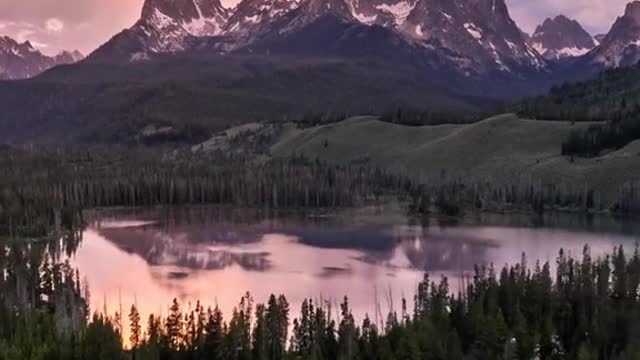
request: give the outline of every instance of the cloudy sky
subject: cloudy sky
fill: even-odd
[[[0,35],[8,35],[20,41],[29,40],[45,53],[54,54],[63,49],[78,49],[86,54],[107,40],[116,33],[134,23],[139,15],[143,0],[0,0]],[[623,13],[625,5],[629,0],[507,0],[513,17],[524,30],[530,32],[546,17],[564,14],[581,22],[586,29],[594,34],[606,32],[616,17]],[[239,0],[223,0],[226,6],[231,6]]]

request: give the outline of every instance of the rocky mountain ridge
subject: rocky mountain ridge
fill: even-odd
[[[633,65],[640,61],[640,1],[633,1],[627,5],[623,16],[617,18],[611,29],[601,41],[598,47],[591,52],[587,56],[590,62],[594,64],[606,67],[616,67]]]
[[[590,51],[598,45],[598,41],[593,38],[576,20],[572,20],[562,15],[560,15],[552,19],[548,18],[540,25],[536,29],[534,33],[529,40],[531,45],[542,55],[549,60],[558,60],[562,59],[582,56]]]
[[[181,52],[202,45],[202,38],[215,44],[211,48],[221,53],[233,52],[257,44],[266,39],[284,38],[308,27],[325,18],[331,18],[346,25],[344,34],[337,34],[339,39],[353,31],[367,37],[371,31],[362,31],[361,27],[378,27],[387,32],[386,37],[406,43],[405,48],[413,48],[412,52],[431,52],[428,56],[437,57],[466,76],[475,76],[495,72],[512,73],[520,77],[523,70],[537,72],[546,70],[546,64],[543,58],[527,43],[510,15],[504,0],[243,0],[233,9],[222,9],[219,0],[146,0],[140,20],[132,27],[117,35],[90,57],[99,61],[114,60],[138,61],[147,60],[158,54]],[[323,42],[333,42],[336,38],[324,38]]]
[[[38,50],[28,41],[21,43],[9,37],[5,36],[0,38],[0,80],[13,80],[30,78],[39,74],[46,70],[58,65],[74,63],[83,59],[83,55],[76,50],[72,52],[64,51],[54,56],[48,56],[42,53]]]

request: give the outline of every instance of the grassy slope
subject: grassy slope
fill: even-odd
[[[435,176],[445,172],[452,176],[469,175],[476,177],[494,177],[507,178],[519,176],[569,181],[574,184],[589,184],[610,194],[626,181],[640,178],[640,143],[634,143],[621,150],[596,159],[578,159],[573,163],[560,155],[561,143],[572,129],[586,124],[571,125],[567,122],[536,121],[520,119],[513,115],[501,115],[472,125],[462,126],[451,125],[416,127],[408,127],[384,123],[370,117],[357,117],[341,123],[315,128],[300,130],[290,127],[272,147],[272,153],[276,156],[284,156],[301,153],[328,161],[343,162],[369,161],[374,164],[395,169],[417,176]]]

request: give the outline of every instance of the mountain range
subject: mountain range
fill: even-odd
[[[146,0],[140,20],[130,28],[118,34],[89,57],[90,61],[99,62],[146,61],[163,54],[207,49],[211,53],[223,54],[248,52],[270,54],[369,56],[376,52],[380,57],[417,58],[433,67],[436,63],[469,77],[482,76],[496,72],[510,73],[517,77],[530,72],[543,72],[547,70],[545,60],[525,41],[502,0],[244,0],[231,10],[224,9],[218,0]]]
[[[631,2],[606,36],[591,37],[576,21],[560,16],[545,20],[531,36],[523,32],[511,17],[504,0],[242,0],[234,9],[227,9],[217,0],[145,0],[139,21],[117,34],[82,61],[50,69],[28,81],[0,83],[0,106],[5,112],[0,118],[1,142],[78,140],[135,141],[159,129],[169,129],[187,138],[237,123],[295,117],[311,113],[377,113],[400,107],[446,111],[484,111],[510,100],[544,92],[553,85],[566,81],[587,78],[608,67],[626,66],[640,60],[640,1]],[[13,71],[12,79],[29,77],[59,63],[48,59],[45,66],[30,65],[22,72]]]
[[[512,80],[549,78],[547,82],[554,82],[554,76],[548,76],[551,62],[568,58],[589,57],[589,63],[605,66],[629,65],[635,61],[634,48],[640,37],[638,22],[638,0],[629,4],[624,15],[618,19],[608,34],[593,37],[576,21],[561,15],[547,19],[530,36],[522,32],[511,18],[504,0],[243,0],[232,9],[225,8],[219,0],[145,0],[140,19],[131,27],[118,34],[87,57],[90,63],[116,63],[151,62],[161,56],[179,53],[204,53],[208,55],[243,54],[279,54],[322,57],[339,56],[391,59],[440,71],[444,69],[464,78],[484,79],[496,76]],[[66,52],[55,57],[48,57],[33,49],[29,43],[20,44],[6,37],[0,42],[1,68],[6,80],[31,77],[56,65],[75,62],[81,59],[80,54]]]
[[[589,63],[607,67],[634,64],[640,57],[635,54],[640,37],[640,2],[634,1],[628,5],[624,15],[617,20],[609,33],[593,37],[576,21],[561,15],[547,19],[530,36],[522,32],[511,18],[504,0],[243,0],[232,9],[225,8],[219,0],[145,0],[140,19],[131,27],[119,33],[87,57],[87,61],[95,63],[116,63],[151,62],[161,56],[179,53],[205,53],[209,55],[242,54],[280,54],[322,57],[339,56],[392,59],[439,70],[446,69],[458,75],[473,79],[497,76],[514,79],[547,77],[551,62],[568,58],[585,57]],[[6,80],[32,77],[56,65],[76,62],[82,58],[78,52],[65,52],[49,58],[33,48],[29,42],[20,44],[4,36],[0,41],[0,74]]]
[[[83,59],[83,55],[77,51],[70,52],[64,51],[55,56],[50,57],[43,54],[32,46],[32,44],[28,41],[20,43],[11,38],[5,36],[0,38],[0,80],[9,80],[29,78],[34,76],[57,65],[74,63]]]

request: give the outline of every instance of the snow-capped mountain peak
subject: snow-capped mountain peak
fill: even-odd
[[[467,68],[475,72],[484,72],[496,69],[505,72],[511,72],[519,68],[532,68],[536,70],[543,70],[546,65],[544,60],[526,42],[520,30],[511,18],[504,0],[418,0],[401,27],[402,31],[408,36],[421,40],[446,49],[451,53],[451,57],[458,63],[461,68]]]
[[[362,32],[361,36],[379,36],[396,44],[404,43],[403,51],[419,52],[431,51],[430,59],[439,58],[445,63],[452,64],[467,75],[497,71],[517,74],[523,69],[542,71],[546,70],[546,62],[525,40],[520,30],[511,18],[504,0],[242,0],[232,9],[224,9],[218,0],[146,0],[141,18],[134,27],[117,36],[115,40],[97,52],[103,59],[127,57],[129,61],[149,59],[153,54],[183,51],[195,46],[200,50],[207,49],[221,53],[260,49],[266,53],[270,52],[270,44],[278,43],[279,48],[293,49],[282,42],[300,30],[307,35],[294,36],[299,47],[309,45],[300,37],[311,36],[306,27],[316,24],[312,34],[326,43],[336,42]],[[341,32],[353,29],[346,38],[342,38]],[[197,38],[213,35],[217,37],[202,41]],[[208,28],[201,24],[211,24]]]
[[[153,54],[164,53],[172,53],[184,51],[192,45],[198,37],[220,35],[230,15],[228,8],[224,8],[219,0],[145,0],[142,11],[141,17],[131,28],[124,31],[102,46],[91,55],[92,59],[104,59],[119,61],[141,61],[149,59]]]
[[[246,0],[240,2],[235,8],[226,25],[224,30],[228,33],[241,34],[247,34],[253,31],[256,26],[271,22],[297,8],[300,2],[299,0]]]
[[[0,53],[11,53],[17,56],[23,56],[27,53],[33,53],[38,52],[32,45],[29,41],[27,41],[20,43],[9,37],[5,36],[0,38]]]
[[[220,34],[230,15],[229,11],[223,6],[219,0],[146,0],[143,6],[141,19],[146,20],[159,22],[158,25],[165,28],[172,22],[180,26],[190,34],[196,36],[210,36]]]
[[[68,51],[64,50],[57,54],[54,58],[55,59],[57,64],[70,64],[78,62],[84,59],[84,55],[77,50],[72,51]]]
[[[577,21],[569,19],[562,14],[552,19],[548,18],[540,25],[536,29],[530,40],[531,45],[541,54],[546,58],[550,60],[557,60],[565,58],[581,56],[592,50],[597,44],[593,37],[583,29],[583,28]]]
[[[46,70],[57,65],[73,63],[82,60],[83,55],[76,51],[72,52],[64,51],[54,57],[51,57],[43,54],[38,50],[34,48],[31,42],[27,41],[20,43],[9,37],[0,37],[0,79],[19,79],[30,78],[37,75]]]
[[[403,25],[407,18],[418,2],[418,0],[348,0],[348,4],[353,17],[363,24],[376,24],[388,27],[399,27]]]
[[[637,63],[640,59],[640,1],[633,1],[627,5],[624,15],[620,17],[616,20],[608,34],[602,39],[599,46],[589,55],[593,63],[600,64],[609,67],[614,67],[632,65]]]
[[[283,37],[314,23],[321,18],[330,17],[343,22],[359,23],[352,15],[350,7],[347,2],[349,0],[301,0],[294,5],[290,4],[291,11],[281,14],[275,18],[268,18],[260,24],[261,31],[255,36],[253,40],[260,39],[262,35],[269,34],[269,37],[278,36]],[[245,1],[256,1],[254,0],[242,0]],[[278,1],[288,1],[286,0],[275,0]]]

